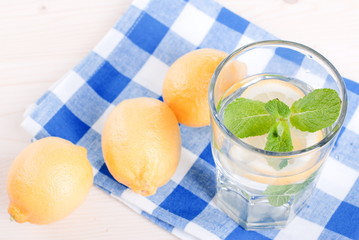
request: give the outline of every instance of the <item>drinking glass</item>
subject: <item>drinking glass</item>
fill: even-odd
[[[244,228],[248,230],[275,228],[283,228],[301,210],[312,193],[323,165],[332,149],[344,120],[347,108],[347,95],[345,85],[341,76],[332,64],[324,57],[316,51],[304,45],[292,42],[275,40],[256,42],[240,48],[232,53],[219,64],[212,78],[209,89],[209,101],[211,116],[211,129],[212,133],[211,144],[216,166],[217,184],[216,205]],[[306,142],[303,148],[294,150],[290,152],[273,152],[264,150],[259,145],[264,141],[256,137],[245,139],[238,138],[226,128],[223,122],[223,113],[226,106],[236,98],[244,94],[248,89],[259,95],[263,92],[265,98],[272,97],[286,98],[293,91],[300,92],[303,96],[319,88],[331,88],[337,92],[341,100],[341,108],[339,116],[334,124],[312,135],[308,133],[298,134],[298,141]],[[258,84],[263,81],[272,81],[268,85]],[[288,101],[293,103],[294,99]]]

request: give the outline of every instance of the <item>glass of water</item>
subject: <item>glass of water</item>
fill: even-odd
[[[339,73],[329,61],[316,51],[308,47],[297,43],[285,41],[263,41],[247,45],[233,52],[218,66],[211,81],[209,92],[209,100],[211,115],[212,143],[212,152],[216,163],[217,179],[217,187],[216,204],[227,214],[244,228],[248,230],[275,228],[282,228],[299,212],[312,192],[324,163],[332,148],[345,117],[347,108],[347,97],[345,85]],[[331,88],[337,92],[341,100],[341,108],[339,116],[333,125],[314,133],[302,132],[291,126],[291,136],[294,149],[289,152],[273,152],[264,150],[266,135],[239,139],[225,127],[223,117],[225,107],[239,97],[266,102],[272,99],[277,98],[289,106],[295,101],[318,88]]]

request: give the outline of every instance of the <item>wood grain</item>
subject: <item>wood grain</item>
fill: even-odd
[[[12,160],[29,142],[30,137],[20,126],[24,110],[45,92],[50,86],[84,57],[104,35],[129,6],[131,0],[80,0],[76,1],[64,0],[2,0],[0,4],[0,199],[0,239],[176,239],[173,236],[132,211],[121,203],[96,188],[92,189],[85,203],[69,217],[59,222],[45,226],[39,226],[28,224],[19,224],[10,221],[7,212],[6,175]],[[333,62],[343,76],[359,80],[359,74],[357,70],[359,63],[359,2],[355,0],[320,0],[316,1],[306,0],[220,0],[223,5],[281,38],[300,42],[315,48]]]

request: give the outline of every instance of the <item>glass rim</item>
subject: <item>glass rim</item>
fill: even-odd
[[[297,155],[303,155],[322,147],[332,140],[337,134],[344,122],[347,110],[347,93],[345,84],[343,79],[333,64],[317,51],[305,45],[291,41],[281,40],[267,40],[263,41],[258,41],[243,46],[235,50],[226,57],[217,67],[211,79],[208,94],[208,99],[211,116],[218,126],[221,132],[230,138],[234,142],[252,151],[271,157],[293,157]],[[271,46],[269,45],[289,46],[306,51],[317,58],[330,69],[332,74],[338,81],[339,86],[342,90],[342,107],[338,118],[332,130],[321,140],[315,144],[306,148],[288,152],[274,152],[255,147],[243,141],[228,130],[220,120],[214,100],[214,90],[217,79],[224,65],[234,57],[243,52],[259,46]]]

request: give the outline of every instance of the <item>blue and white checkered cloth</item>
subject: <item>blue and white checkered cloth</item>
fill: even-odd
[[[306,239],[359,239],[359,136],[359,83],[345,79],[349,94],[349,107],[345,125],[341,131],[334,150],[327,161],[314,193],[307,205],[293,221],[284,230],[245,231],[215,206],[213,199],[216,193],[215,184],[215,168],[210,148],[210,127],[192,128],[180,126],[183,145],[179,167],[173,178],[154,195],[146,198],[138,195],[113,179],[104,163],[101,150],[101,133],[104,122],[109,112],[123,99],[145,96],[161,99],[161,91],[163,78],[170,65],[183,54],[198,48],[214,48],[229,52],[247,43],[268,39],[276,39],[274,36],[211,0],[136,0],[128,10],[89,55],[36,102],[25,115],[25,119],[22,125],[37,139],[49,136],[58,136],[69,140],[88,149],[88,156],[94,168],[94,183],[103,191],[124,202],[140,214],[181,238],[186,239]],[[305,64],[305,59],[299,57],[294,59],[284,53],[293,71],[299,71],[298,65]]]

